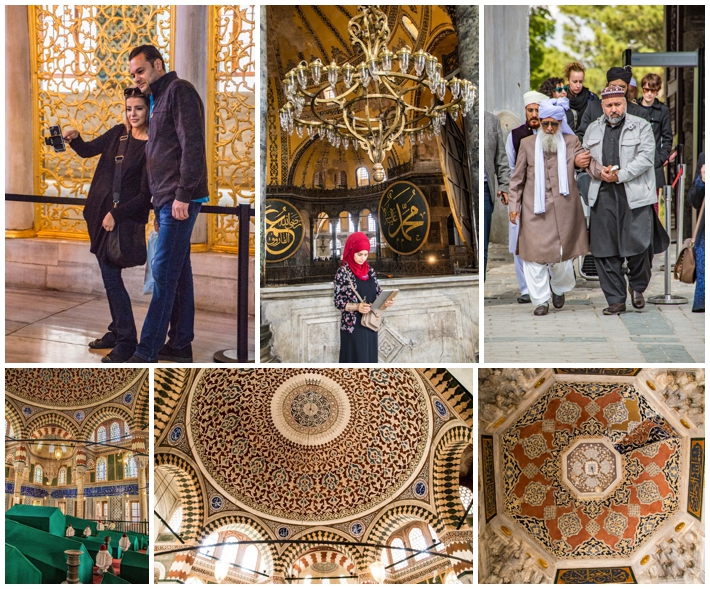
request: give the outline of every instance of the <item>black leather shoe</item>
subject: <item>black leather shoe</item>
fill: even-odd
[[[629,292],[631,296],[631,300],[633,307],[637,309],[641,309],[645,307],[645,299],[643,294],[635,291],[629,285]]]
[[[565,302],[565,294],[563,293],[562,295],[558,295],[553,292],[552,293],[552,301],[554,308],[559,309],[560,309],[564,306]]]
[[[125,361],[125,363],[135,363],[139,364],[152,363],[147,360],[135,354]]]
[[[548,305],[538,305],[533,314],[536,316],[543,316],[548,314],[548,309],[549,309]]]
[[[615,303],[602,310],[604,315],[618,315],[626,311],[626,307],[625,303]]]
[[[520,304],[524,304],[531,303],[531,300],[529,294],[525,294],[518,297],[517,298],[517,302]]]
[[[128,361],[130,357],[126,356],[122,356],[117,354],[113,351],[108,354],[102,358],[101,363],[124,363]]]
[[[158,360],[168,361],[180,363],[192,363],[193,360],[191,344],[182,349],[178,350],[171,346],[170,344],[166,343],[159,352],[158,356]]]
[[[89,342],[88,347],[91,349],[111,349],[115,347],[115,337],[107,337],[108,334],[102,337]]]

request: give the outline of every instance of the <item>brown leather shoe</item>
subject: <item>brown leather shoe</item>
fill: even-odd
[[[548,305],[538,305],[533,314],[536,316],[543,316],[548,314]]]
[[[552,301],[554,308],[559,309],[560,309],[564,306],[565,302],[565,294],[563,293],[562,295],[558,295],[553,292],[552,293]]]
[[[626,311],[626,307],[625,303],[613,303],[608,307],[602,310],[604,315],[618,315]]]
[[[645,307],[645,299],[642,293],[637,292],[632,290],[631,286],[629,286],[629,292],[631,296],[631,300],[633,307],[637,309],[641,309]]]

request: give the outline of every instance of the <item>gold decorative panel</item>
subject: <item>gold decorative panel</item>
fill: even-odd
[[[142,44],[152,44],[158,47],[169,65],[174,14],[169,6],[88,6],[43,6],[28,6],[32,71],[33,112],[33,137],[47,136],[49,126],[60,124],[63,130],[69,127],[77,128],[87,139],[97,137],[122,121],[124,108],[123,89],[131,84],[128,69],[128,56],[132,48]],[[98,158],[82,159],[69,148],[66,153],[56,153],[42,142],[41,152],[34,162],[35,194],[51,196],[86,198]],[[82,216],[82,208],[63,205],[35,205],[35,229],[40,237],[87,239],[86,226]]]
[[[208,58],[209,62],[207,120],[208,162],[210,179],[211,205],[235,206],[239,204],[253,204],[255,199],[255,85],[255,6],[209,6]],[[208,237],[211,250],[236,252],[238,244],[238,220],[236,215],[210,215]],[[250,237],[250,254],[254,255],[254,238],[253,233]]]

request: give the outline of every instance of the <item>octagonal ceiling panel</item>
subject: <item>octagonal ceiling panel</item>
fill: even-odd
[[[630,556],[679,509],[679,484],[681,457],[681,436],[658,411],[630,384],[556,383],[522,413],[501,435],[505,512],[550,553],[560,559],[575,559]]]
[[[207,477],[233,501],[249,511],[291,523],[313,521],[332,523],[373,511],[397,494],[413,481],[426,459],[432,418],[428,395],[414,370],[360,369],[352,370],[256,369],[235,371],[203,370],[195,383],[189,401],[188,429],[192,445]]]
[[[142,372],[141,369],[112,368],[100,369],[76,368],[50,368],[41,369],[34,368],[30,369],[7,369],[5,376],[6,392],[11,396],[43,408],[80,407],[88,407],[109,399],[124,391],[135,382]]]

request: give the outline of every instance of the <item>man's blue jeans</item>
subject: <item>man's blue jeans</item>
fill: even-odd
[[[195,222],[201,207],[201,203],[191,202],[188,209],[189,215],[186,220],[177,220],[172,215],[172,201],[155,210],[156,218],[160,222],[155,256],[152,263],[152,270],[155,283],[151,302],[142,329],[140,341],[135,354],[147,362],[156,362],[159,352],[168,336],[170,345],[175,349],[182,349],[190,344],[194,338],[194,289],[190,258],[190,239]]]

